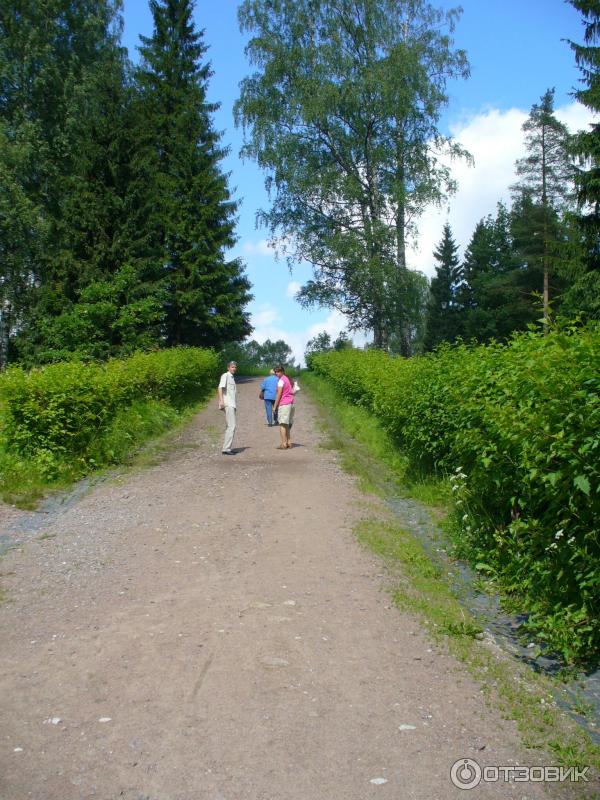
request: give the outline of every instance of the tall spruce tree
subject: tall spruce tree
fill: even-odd
[[[152,37],[141,37],[141,63],[135,75],[139,93],[137,105],[137,138],[139,145],[134,162],[132,189],[132,213],[129,222],[129,254],[138,271],[140,281],[155,289],[163,304],[163,343],[168,346],[185,344],[221,347],[223,343],[242,339],[252,331],[244,308],[251,298],[248,283],[239,260],[228,260],[225,253],[236,243],[234,234],[236,202],[232,200],[221,165],[225,152],[211,123],[211,115],[219,106],[207,102],[206,93],[212,67],[202,60],[207,49],[203,42],[203,32],[194,30],[192,0],[150,0],[154,29]]]
[[[512,230],[512,217],[503,204],[498,204],[496,218],[489,215],[478,223],[466,249],[463,262],[464,280],[459,292],[460,313],[465,339],[483,342],[493,339],[504,340],[514,331],[522,329],[537,317],[532,290],[528,285],[529,273],[522,265],[515,251]]]
[[[542,96],[540,104],[533,104],[529,117],[523,125],[527,155],[517,161],[517,174],[520,180],[512,187],[516,202],[533,211],[526,218],[530,223],[529,237],[540,241],[539,259],[542,267],[542,284],[539,288],[543,296],[543,312],[545,321],[549,316],[550,290],[550,276],[557,259],[559,243],[558,228],[559,217],[569,206],[572,201],[574,172],[569,153],[569,135],[566,126],[557,119],[554,113],[554,90],[550,89]],[[531,251],[529,255],[530,262],[537,256]]]
[[[539,310],[541,300],[543,319],[546,323],[548,317],[548,302],[552,297],[552,308],[556,311],[560,307],[561,294],[565,287],[564,269],[563,264],[567,250],[571,245],[564,219],[553,209],[535,201],[529,192],[525,192],[516,197],[510,212],[510,222],[511,238],[514,254],[519,266],[517,280],[522,293],[521,300],[532,306],[532,320],[538,320],[540,315]],[[547,294],[543,294],[542,287],[547,287]]]
[[[585,86],[573,93],[577,100],[594,112],[600,111],[600,49],[597,45],[600,38],[600,0],[569,0],[570,4],[582,13],[584,26],[584,44],[568,41],[574,53],[576,62],[582,74],[581,83]],[[597,233],[600,229],[600,122],[593,122],[587,131],[580,131],[572,140],[572,150],[580,158],[580,167],[575,175],[578,205],[585,211],[583,217]]]
[[[110,170],[109,137],[92,170],[84,164],[101,145],[91,128],[111,112],[98,96],[99,81],[112,82],[112,88],[121,91],[123,56],[118,47],[120,31],[120,0],[55,0],[41,3],[18,0],[7,0],[0,9],[0,112],[4,141],[0,180],[9,180],[11,164],[21,163],[21,169],[12,173],[14,190],[23,201],[13,211],[12,258],[2,266],[20,264],[20,277],[13,271],[11,281],[2,280],[3,285],[12,285],[26,301],[20,314],[3,325],[4,352],[31,362],[45,359],[45,333],[77,302],[80,289],[91,279],[91,266],[100,250],[106,226],[112,228],[119,217],[112,213],[110,185],[97,192],[102,179],[95,171],[101,165],[100,176]],[[50,359],[63,356],[60,330],[56,330],[58,351],[51,346]],[[117,73],[106,69],[111,58],[118,67]],[[30,235],[14,237],[17,230],[30,230]],[[92,115],[94,103],[103,106]],[[15,219],[15,213],[22,213],[20,220]]]
[[[463,333],[462,329],[459,300],[459,295],[463,281],[463,271],[458,254],[458,247],[453,237],[450,225],[446,223],[443,228],[442,239],[433,254],[436,261],[435,275],[432,279],[430,287],[430,294],[427,311],[427,331],[425,341],[426,350],[431,350],[441,342],[453,342]]]
[[[575,258],[568,260],[571,284],[563,297],[564,310],[600,318],[600,122],[593,122],[587,130],[577,133],[572,140],[572,150],[578,162],[575,179],[577,196],[578,213],[574,218],[574,229],[571,241],[579,239],[579,245],[575,247]],[[581,88],[574,92],[576,99],[596,114],[600,110],[600,0],[568,0],[581,13],[584,27],[584,44],[568,41],[574,53],[576,62],[581,72]]]
[[[43,214],[39,204],[27,191],[33,180],[32,173],[35,169],[36,155],[33,140],[22,129],[16,136],[0,118],[0,370],[4,369],[14,356],[14,339],[17,332],[25,325],[31,310],[34,291],[33,278],[42,257],[46,231]]]

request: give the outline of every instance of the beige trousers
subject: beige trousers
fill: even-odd
[[[236,408],[228,406],[225,407],[226,425],[227,425],[223,444],[223,450],[230,450],[233,440],[236,428]]]

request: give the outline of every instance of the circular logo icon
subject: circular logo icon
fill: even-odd
[[[469,758],[458,759],[452,766],[450,775],[452,783],[458,788],[464,790],[469,790],[479,785],[482,777],[482,770],[477,761]]]

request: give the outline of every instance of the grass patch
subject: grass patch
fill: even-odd
[[[340,451],[344,468],[358,477],[363,487],[380,495],[394,493],[420,501],[435,510],[438,516],[444,516],[450,509],[451,491],[449,481],[430,477],[423,478],[409,474],[408,459],[401,454],[397,447],[375,417],[362,407],[345,402],[327,380],[310,372],[305,372],[302,377],[302,386],[307,388],[311,396],[318,401],[323,411],[322,428],[330,439],[326,446]]]
[[[123,464],[134,464],[141,467],[159,463],[165,456],[166,441],[163,436],[182,426],[207,403],[206,399],[179,410],[160,400],[138,400],[128,408],[119,411],[109,427],[94,443],[87,458],[60,458],[51,453],[43,451],[32,458],[20,457],[6,450],[0,450],[0,496],[4,502],[29,510],[36,508],[42,499],[52,493],[66,490],[83,477],[91,473],[98,475],[108,468]]]
[[[398,606],[423,615],[427,620],[440,633],[460,637],[466,636],[472,639],[482,635],[482,628],[460,604],[453,595],[448,585],[444,581],[441,569],[433,563],[418,541],[408,532],[392,522],[383,522],[379,519],[369,519],[360,523],[355,532],[359,542],[382,557],[390,565],[400,566],[401,570],[397,577],[398,584],[394,591],[394,601]]]
[[[503,716],[516,722],[524,745],[528,748],[549,751],[557,762],[564,765],[600,767],[600,749],[593,744],[585,732],[572,723],[555,704],[553,693],[555,686],[551,680],[536,674],[480,640],[485,638],[478,622],[456,599],[439,568],[433,564],[419,542],[409,533],[392,521],[370,518],[360,522],[354,530],[359,542],[384,560],[394,576],[393,600],[398,607],[416,615],[423,623],[434,640],[448,649],[450,653],[464,664],[481,685],[490,703],[500,710]]]
[[[417,616],[435,641],[445,647],[461,662],[479,683],[489,702],[506,718],[516,722],[524,745],[550,754],[555,762],[567,766],[600,768],[600,747],[556,705],[554,695],[558,685],[549,678],[534,673],[487,640],[477,621],[455,596],[442,569],[432,562],[420,541],[402,527],[382,508],[375,513],[370,508],[365,510],[367,517],[356,526],[355,532],[359,542],[384,560],[394,579],[393,600],[398,607]],[[304,375],[303,384],[320,406],[323,419],[322,426],[329,438],[325,446],[339,450],[342,467],[357,477],[362,488],[384,497],[397,493],[419,501],[435,516],[443,520],[449,507],[449,485],[443,481],[418,481],[407,474],[406,460],[392,449],[393,445],[376,420],[362,408],[348,404],[321,377]],[[585,786],[581,786],[581,797],[585,797]]]

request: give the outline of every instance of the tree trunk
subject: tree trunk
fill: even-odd
[[[399,288],[404,284],[403,276],[407,269],[406,260],[405,225],[405,210],[403,202],[399,203],[396,215],[396,239],[397,261],[396,268]],[[407,316],[405,312],[403,298],[399,297],[397,301],[397,306],[399,313],[397,322],[400,342],[400,352],[405,357],[410,357],[410,334],[408,328],[408,323]]]
[[[542,130],[542,203],[544,216],[543,269],[543,315],[544,327],[546,331],[548,330],[549,316],[549,255],[548,213],[549,211],[547,193],[547,175],[546,152],[546,144],[545,127]]]
[[[10,330],[10,307],[5,299],[2,309],[0,311],[0,371],[4,371],[6,369],[8,361],[8,350]]]

